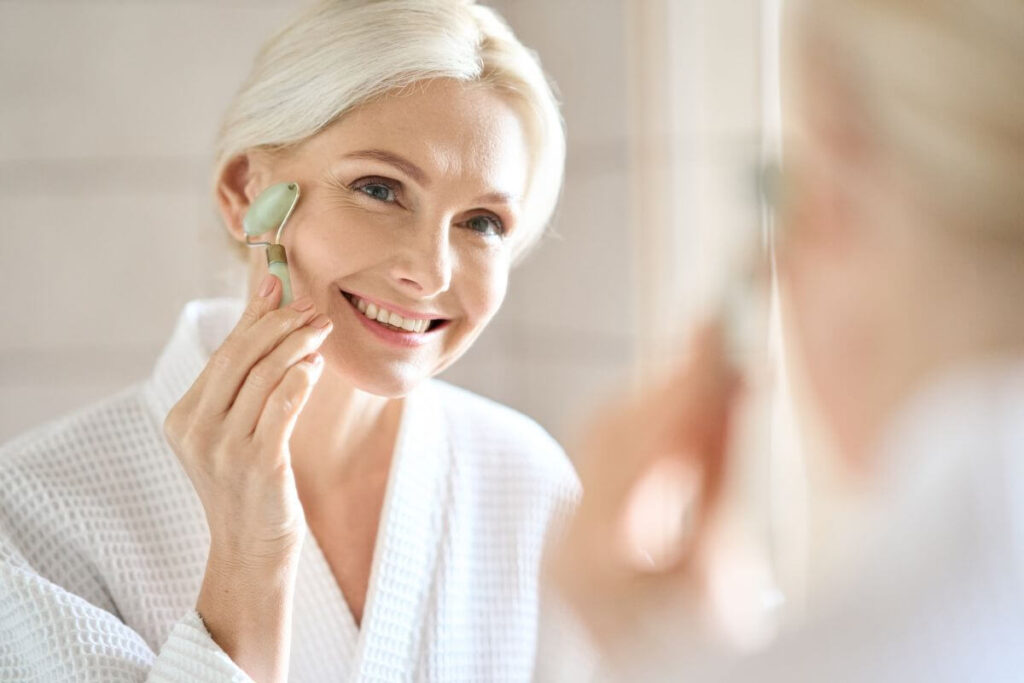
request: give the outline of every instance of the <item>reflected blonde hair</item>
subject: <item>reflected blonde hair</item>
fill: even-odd
[[[506,97],[521,115],[531,151],[531,169],[523,210],[524,235],[515,245],[518,259],[539,239],[553,213],[561,188],[565,159],[565,137],[558,102],[535,54],[522,45],[497,13],[470,0],[323,0],[310,8],[272,37],[260,50],[249,75],[228,108],[215,145],[214,179],[231,159],[251,149],[280,150],[303,142],[355,107],[385,92],[428,79],[447,78],[487,85]]]
[[[797,9],[798,44],[791,58],[819,65],[826,78],[835,78],[844,89],[844,101],[900,175],[911,180],[914,201],[925,209],[934,223],[968,231],[970,238],[994,238],[1024,246],[1024,0],[804,0]]]

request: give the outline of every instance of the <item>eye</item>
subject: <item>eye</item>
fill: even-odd
[[[482,214],[469,218],[464,224],[470,229],[485,235],[495,235],[499,236],[504,235],[504,227],[500,219],[495,216],[486,214]]]
[[[397,201],[397,195],[396,190],[391,183],[381,178],[370,178],[357,181],[353,184],[352,189],[363,193],[376,200],[389,203],[393,203]]]
[[[383,184],[371,183],[357,188],[362,192],[378,200],[388,202],[394,202],[396,198],[393,190],[389,187]]]

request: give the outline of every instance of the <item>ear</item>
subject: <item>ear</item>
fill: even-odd
[[[799,181],[798,197],[792,206],[790,219],[794,224],[794,232],[799,238],[799,245],[805,249],[828,252],[837,249],[842,250],[849,227],[840,185],[830,167],[819,167],[812,170],[805,170]]]
[[[216,180],[215,193],[218,206],[225,226],[233,239],[242,242],[246,241],[243,227],[243,219],[256,193],[257,174],[251,153],[243,153],[232,158],[223,166]]]
[[[871,165],[868,153],[857,137],[842,129],[818,127],[813,132],[813,139],[803,140],[803,154],[796,154],[791,168],[787,172],[792,186],[786,189],[791,194],[787,202],[784,221],[787,240],[802,251],[813,253],[815,258],[827,263],[849,256],[867,236],[866,231],[870,230],[870,218],[865,212],[870,209],[868,192],[874,189],[863,180]]]

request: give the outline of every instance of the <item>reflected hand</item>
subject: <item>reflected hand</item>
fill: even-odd
[[[721,498],[729,424],[738,392],[738,377],[726,361],[720,329],[709,324],[695,334],[688,356],[675,370],[646,390],[606,408],[591,424],[576,449],[570,449],[583,485],[583,499],[562,543],[548,557],[546,570],[564,599],[579,617],[600,649],[605,649],[630,632],[648,612],[691,591],[699,595],[703,588],[703,557],[713,519]],[[690,523],[684,529],[683,518],[688,507]]]

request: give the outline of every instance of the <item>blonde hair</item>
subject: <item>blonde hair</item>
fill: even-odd
[[[791,58],[822,66],[826,77],[841,82],[848,106],[902,176],[912,179],[914,198],[936,224],[967,230],[970,237],[1024,243],[1024,0],[805,0],[796,11],[800,45]]]
[[[215,147],[214,179],[234,156],[255,148],[282,149],[304,141],[358,105],[388,91],[431,78],[449,78],[488,85],[509,98],[522,117],[531,151],[531,172],[524,201],[523,220],[526,236],[516,244],[518,258],[537,241],[550,219],[559,196],[565,164],[565,135],[556,97],[535,54],[522,45],[497,13],[470,0],[322,0],[282,29],[261,48],[248,77],[227,110]]]

